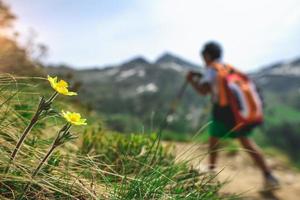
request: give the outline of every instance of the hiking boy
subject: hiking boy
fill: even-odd
[[[215,42],[207,42],[200,53],[205,63],[206,67],[205,72],[200,80],[198,73],[190,72],[188,73],[186,79],[192,85],[196,91],[202,95],[211,95],[211,100],[213,105],[212,112],[212,121],[209,128],[209,132],[210,136],[209,141],[209,169],[214,170],[216,166],[218,145],[221,138],[236,138],[250,155],[262,172],[265,182],[265,188],[275,188],[279,186],[279,182],[272,174],[271,170],[267,165],[265,160],[259,148],[252,139],[249,138],[252,132],[253,127],[243,127],[243,129],[235,129],[236,125],[232,106],[225,101],[228,96],[227,92],[220,83],[223,82],[218,79],[219,72],[227,66],[221,62],[222,52],[221,46]],[[244,75],[242,76],[246,77],[248,76]],[[240,72],[236,72],[241,74]]]

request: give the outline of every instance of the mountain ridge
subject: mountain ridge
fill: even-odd
[[[204,70],[201,66],[193,64],[187,60],[166,52],[160,56],[152,63],[143,57],[139,56],[130,59],[119,65],[91,69],[77,70],[65,67],[59,68],[53,67],[45,68],[47,72],[52,75],[59,75],[67,79],[72,83],[78,83],[82,101],[96,110],[109,116],[122,115],[127,116],[132,119],[142,120],[141,124],[149,123],[152,113],[160,113],[156,115],[161,115],[167,111],[169,104],[175,96],[181,86],[185,81],[185,74],[190,70]],[[292,102],[296,102],[299,94],[300,97],[300,80],[297,73],[289,74],[289,69],[292,69],[300,74],[300,59],[296,59],[288,62],[278,62],[270,65],[255,73],[250,75],[258,85],[265,93],[275,95],[282,101],[290,101],[291,96]],[[184,132],[190,131],[190,126],[194,128],[203,120],[203,116],[207,115],[207,111],[204,110],[202,105],[206,99],[200,96],[189,86],[182,101],[181,110],[176,114],[175,118],[178,122],[178,128]],[[160,116],[156,119],[158,124]]]

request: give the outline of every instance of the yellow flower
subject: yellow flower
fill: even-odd
[[[68,122],[74,125],[87,125],[86,120],[87,119],[82,119],[80,114],[79,113],[71,112],[67,111],[67,112],[62,111],[61,114]]]
[[[51,87],[60,94],[66,95],[69,96],[73,96],[78,94],[76,92],[72,92],[68,90],[68,83],[63,80],[57,81],[57,77],[55,77],[53,78],[48,75],[48,77],[47,78],[50,83]]]

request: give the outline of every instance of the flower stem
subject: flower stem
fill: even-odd
[[[43,159],[38,166],[34,172],[33,171],[32,178],[33,178],[38,174],[42,166],[47,160],[50,156],[56,147],[56,146],[53,145]]]
[[[54,99],[58,96],[58,92],[54,92],[52,96],[47,100],[47,103],[52,103]]]
[[[41,161],[38,166],[34,171],[31,176],[31,179],[33,179],[40,171],[45,162],[46,162],[53,152],[61,143],[59,143],[59,140],[62,139],[62,135],[59,133],[66,133],[70,130],[71,126],[71,124],[67,124],[61,129],[63,130],[62,132],[60,131],[53,143],[51,147],[48,151],[44,158]],[[22,194],[20,195],[18,199],[21,200],[26,193],[30,187],[32,183],[33,182],[28,182],[24,188]]]
[[[41,168],[47,160],[50,157],[54,150],[57,146],[53,145],[52,146],[47,153],[43,159],[39,164],[38,166],[33,173],[32,172],[31,179],[32,179],[38,174]],[[26,193],[30,187],[32,182],[28,182],[24,188],[22,193],[18,199],[21,200]]]
[[[36,112],[32,118],[30,122],[23,132],[13,151],[10,157],[9,165],[8,166],[5,171],[6,174],[9,171],[10,165],[14,160],[16,156],[26,137],[37,122],[39,117],[41,114],[43,110],[41,106],[43,100],[41,99],[40,105],[39,106]]]
[[[57,91],[56,93],[55,91],[52,96],[46,101],[45,100],[43,96],[41,99],[39,105],[36,112],[28,125],[25,129],[15,147],[11,155],[10,160],[10,161],[7,168],[6,167],[5,172],[6,174],[9,170],[11,164],[14,160],[16,156],[26,137],[37,122],[42,112],[49,109],[51,104],[58,95]]]

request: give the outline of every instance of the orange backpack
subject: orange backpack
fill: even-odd
[[[243,130],[243,128],[257,126],[263,122],[263,107],[261,98],[254,83],[244,74],[233,68],[232,66],[219,63],[214,63],[211,65],[217,72],[217,80],[219,96],[219,106],[230,106],[231,109],[234,115],[235,125],[233,129],[236,131]]]

